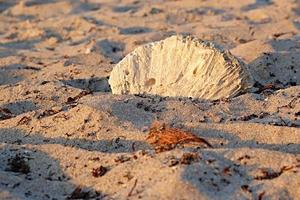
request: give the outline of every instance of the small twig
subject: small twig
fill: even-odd
[[[284,108],[293,108],[296,106],[294,105],[295,103],[299,98],[298,96],[294,98],[287,104],[282,106],[281,106],[277,108],[279,113],[279,109]]]
[[[90,91],[83,90],[83,91],[79,93],[79,94],[74,97],[68,97],[67,102],[67,104],[73,103],[80,99],[81,98],[85,96],[93,93],[94,92]]]
[[[127,196],[128,197],[129,197],[133,194],[132,193],[134,190],[137,184],[137,181],[139,180],[136,179],[130,191]]]
[[[30,66],[26,66],[24,67],[22,68],[24,69],[37,71],[40,71],[41,69],[37,67]]]

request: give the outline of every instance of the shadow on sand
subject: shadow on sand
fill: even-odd
[[[299,56],[300,50],[299,41],[300,43],[300,37],[295,37],[291,39],[274,40],[270,41],[270,43],[276,52],[265,53],[260,57],[249,63],[249,67],[253,74],[255,79],[262,84],[266,84],[270,83],[275,84],[281,84],[286,87],[287,86],[294,86],[300,84],[300,71],[298,70],[300,67],[300,60]]]
[[[101,199],[104,195],[99,191],[95,191],[91,188],[87,188],[74,184],[69,176],[63,172],[60,166],[60,162],[43,152],[32,148],[27,148],[22,145],[32,145],[55,144],[92,151],[96,151],[108,153],[115,153],[134,152],[132,149],[133,142],[136,147],[135,151],[145,149],[145,143],[140,141],[122,140],[109,140],[93,141],[85,139],[72,139],[60,137],[56,138],[47,138],[40,134],[29,134],[17,129],[0,129],[0,143],[2,143],[2,147],[0,147],[0,157],[1,163],[5,163],[0,166],[0,170],[8,171],[8,173],[0,173],[0,177],[3,176],[0,181],[0,189],[9,192],[12,197],[16,197],[28,199],[37,199],[52,198],[61,199],[62,195],[67,199]],[[47,180],[47,188],[39,186],[39,182],[43,182]],[[19,160],[12,168],[11,161],[17,158]],[[13,182],[14,187],[9,187],[6,182],[9,180]],[[38,165],[30,166],[30,160],[34,160]],[[28,165],[28,170],[24,171],[24,165]],[[27,161],[22,161],[25,157]],[[24,194],[24,190],[28,190]],[[80,191],[75,191],[79,189],[80,187]]]
[[[2,165],[2,170],[9,168],[9,162],[6,158],[13,158],[18,154],[22,157],[30,157],[29,162],[33,159],[40,164],[36,170],[33,166],[34,173],[29,172],[24,176],[20,176],[14,172],[9,172],[6,178],[14,179],[15,187],[26,187],[26,182],[28,186],[28,191],[24,194],[18,191],[18,189],[10,189],[2,185],[2,189],[10,192],[12,196],[20,197],[21,199],[25,194],[25,198],[36,199],[42,198],[37,194],[53,197],[63,194],[67,197],[72,196],[72,193],[78,186],[72,183],[70,177],[61,170],[59,161],[40,151],[34,150],[31,148],[23,148],[27,144],[34,145],[55,144],[78,149],[82,149],[107,153],[127,153],[149,148],[147,144],[140,141],[124,140],[120,139],[118,142],[105,140],[95,141],[85,139],[60,137],[54,138],[45,137],[41,134],[26,133],[18,129],[0,129],[0,142],[5,145],[2,147],[0,157],[6,165]],[[193,128],[193,132],[197,135],[201,135],[207,138],[218,138],[229,141],[225,144],[215,144],[213,149],[197,149],[201,156],[201,161],[186,166],[182,174],[182,179],[190,183],[209,198],[214,198],[217,193],[226,198],[232,199],[242,192],[249,193],[256,200],[262,191],[263,185],[256,182],[257,178],[249,174],[253,168],[257,168],[257,166],[243,165],[239,162],[228,159],[225,155],[232,149],[237,149],[248,148],[258,150],[265,150],[296,154],[300,154],[300,144],[269,144],[259,143],[254,140],[242,140],[232,134],[225,132],[212,129]],[[50,188],[58,191],[49,195],[49,191],[41,187],[37,188],[38,194],[34,191],[30,190],[29,186],[37,185],[39,181],[46,181]],[[83,194],[80,195],[87,195],[82,199],[88,199],[103,196],[101,192],[95,191],[91,188],[82,188]],[[276,194],[280,196],[289,196],[288,190],[281,188]],[[134,142],[137,148],[133,151],[131,147]],[[270,167],[270,173],[274,173]],[[47,171],[49,173],[38,173]],[[247,155],[243,156],[247,158]]]

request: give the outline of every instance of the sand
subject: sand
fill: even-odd
[[[0,0],[0,199],[181,199],[300,199],[300,18],[300,2],[296,0],[148,0],[141,1],[125,0],[25,0]],[[152,95],[112,95],[108,83],[108,78],[113,67],[126,55],[142,44],[160,40],[174,34],[193,35],[201,39],[210,41],[228,50],[247,64],[256,81],[255,87],[252,91],[233,98],[214,101],[187,98],[163,97]],[[213,148],[203,146],[179,148],[157,154],[146,141],[149,126],[156,118],[174,127],[188,131],[209,141]]]

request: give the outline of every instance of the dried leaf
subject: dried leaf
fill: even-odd
[[[213,147],[212,146],[209,142],[202,138],[196,136],[190,132],[184,131],[180,129],[167,127],[164,123],[161,123],[157,121],[155,121],[151,126],[149,134],[147,138],[145,140],[155,148],[157,152],[160,152],[169,150],[174,149],[177,145],[182,144],[195,143],[204,144],[209,147]]]

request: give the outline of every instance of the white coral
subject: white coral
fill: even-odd
[[[147,44],[136,49],[117,64],[112,71],[109,80],[113,94],[139,94],[144,93],[151,94],[155,94],[163,96],[180,96],[214,100],[222,98],[226,98],[235,96],[251,87],[253,84],[252,78],[246,66],[235,58],[227,51],[223,51],[218,49],[208,42],[205,42],[190,36],[172,36],[164,40]]]

